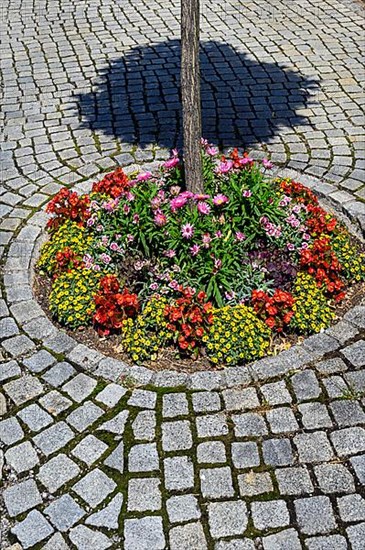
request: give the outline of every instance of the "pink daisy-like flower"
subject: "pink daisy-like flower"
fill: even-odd
[[[173,212],[174,212],[178,209],[184,207],[187,202],[188,199],[182,194],[181,194],[170,201],[170,207]]]
[[[149,288],[154,291],[157,290],[159,286],[158,283],[152,283]]]
[[[198,211],[202,214],[209,214],[211,210],[210,206],[205,202],[199,202],[197,206]]]
[[[219,174],[224,174],[229,172],[233,167],[233,161],[229,160],[225,160],[225,161],[220,162],[216,169],[216,172]]]
[[[152,177],[152,173],[147,171],[147,172],[142,173],[138,174],[136,179],[139,181],[145,181],[151,178]]]
[[[200,250],[200,246],[196,244],[194,244],[191,248],[190,246],[190,251],[192,255],[192,256],[196,256],[199,252]]]
[[[167,217],[162,212],[158,212],[155,214],[154,221],[154,222],[157,226],[162,227],[167,224]]]
[[[238,241],[242,241],[246,239],[246,235],[243,233],[238,231],[237,233],[236,231],[235,237],[236,235],[236,240]]]
[[[188,239],[192,238],[194,231],[194,226],[189,223],[187,223],[182,226],[182,228],[181,233],[184,238]]]
[[[244,190],[242,194],[244,198],[245,197],[248,198],[252,196],[252,191],[250,190],[246,190],[248,189]]]
[[[291,251],[295,250],[295,247],[293,243],[287,243],[287,245],[286,245],[288,250]]]
[[[213,204],[217,206],[220,206],[228,202],[229,201],[228,197],[222,194],[217,194],[213,199]]]
[[[273,163],[267,159],[266,158],[262,160],[262,163],[265,169],[269,169],[269,170],[273,167]]]
[[[163,254],[165,257],[172,258],[176,256],[176,254],[175,250],[171,249],[164,251]]]
[[[204,235],[203,233],[202,240],[204,248],[209,248],[210,244],[212,240],[211,235],[210,237],[209,233],[205,233]]]
[[[251,164],[255,161],[252,158],[248,157],[244,157],[239,160],[240,165],[244,166],[248,164]]]
[[[206,194],[195,194],[193,198],[194,198],[195,201],[205,201],[205,200],[210,198],[210,196]]]

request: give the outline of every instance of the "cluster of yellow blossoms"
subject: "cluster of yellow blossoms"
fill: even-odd
[[[206,345],[207,353],[211,361],[215,364],[222,363],[220,364],[234,365],[260,358],[267,354],[270,344],[271,331],[267,325],[259,319],[253,309],[244,305],[237,305],[232,307],[228,306],[213,310],[214,321],[208,333],[202,338]]]
[[[89,251],[92,241],[92,237],[88,236],[85,228],[70,220],[66,220],[57,230],[53,235],[51,239],[42,245],[41,250],[40,257],[37,264],[39,268],[49,274],[53,274],[57,266],[56,254],[62,251],[66,248],[70,248],[81,260],[85,254]]]
[[[314,278],[307,273],[299,272],[295,280],[293,293],[295,300],[293,308],[294,315],[290,324],[297,328],[302,333],[308,334],[313,333],[317,333],[329,326],[335,316],[322,290],[318,287]]]
[[[358,253],[358,251],[352,244],[348,234],[343,232],[331,239],[331,245],[342,267],[344,276],[351,282],[359,282],[365,279],[365,253]]]
[[[130,318],[124,320],[122,328],[122,341],[121,348],[131,356],[134,361],[153,360],[156,358],[159,348],[163,347],[172,338],[173,334],[167,327],[168,323],[164,314],[167,301],[165,297],[152,297],[147,303],[144,309],[134,320]]]
[[[95,305],[93,297],[97,292],[99,287],[100,277],[105,274],[86,269],[73,269],[58,276],[53,283],[51,292],[49,298],[49,306],[50,310],[57,318],[62,323],[66,324],[73,329],[84,325],[90,322],[91,317],[95,310]]]

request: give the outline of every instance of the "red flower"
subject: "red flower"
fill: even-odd
[[[54,215],[48,222],[46,226],[53,230],[58,228],[66,219],[70,219],[75,222],[81,225],[90,217],[90,212],[89,208],[90,204],[90,199],[88,195],[79,196],[76,192],[72,192],[66,188],[62,188],[48,204],[46,208],[46,212]]]
[[[125,287],[120,293],[120,286],[118,281],[114,275],[107,275],[101,279],[100,283],[99,292],[94,298],[96,309],[93,319],[97,329],[100,334],[106,335],[121,328],[123,320],[130,317],[134,317],[137,313],[139,309],[138,295],[130,293]]]
[[[253,306],[259,317],[261,317],[270,328],[274,329],[278,332],[282,332],[289,323],[293,315],[293,311],[294,299],[291,293],[284,291],[280,289],[276,289],[272,297],[263,291],[259,290],[254,290],[251,297]]]
[[[121,168],[117,168],[114,172],[107,174],[101,181],[93,183],[92,192],[97,193],[105,194],[113,198],[117,198],[126,193],[130,190],[131,186],[127,176]]]

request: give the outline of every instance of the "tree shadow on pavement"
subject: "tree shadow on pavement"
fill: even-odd
[[[226,147],[237,146],[248,148],[260,143],[267,142],[284,127],[289,128],[309,124],[308,118],[296,113],[300,109],[306,108],[318,86],[318,81],[273,63],[255,61],[246,54],[236,51],[229,45],[213,41],[201,43],[201,81],[203,136],[213,143]],[[124,143],[137,144],[142,147],[152,143],[168,148],[181,145],[180,64],[180,40],[172,40],[165,42],[134,48],[101,72],[91,91],[77,96],[82,117],[82,127],[103,132],[120,139]]]

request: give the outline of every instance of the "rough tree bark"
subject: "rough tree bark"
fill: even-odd
[[[202,136],[201,111],[200,83],[199,45],[200,25],[200,15],[199,0],[181,0],[181,88],[183,119],[184,162],[186,186],[188,190],[198,193],[203,191],[203,182],[200,141]]]

